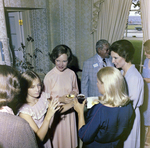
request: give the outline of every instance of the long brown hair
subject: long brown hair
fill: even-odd
[[[36,79],[38,79],[41,84],[41,82],[40,78],[37,73],[31,70],[28,70],[26,71],[25,72],[21,74],[20,84],[21,88],[21,96],[18,103],[19,103],[18,108],[19,109],[23,104],[27,103],[27,99],[26,101],[28,93],[28,89],[32,86],[33,81]]]

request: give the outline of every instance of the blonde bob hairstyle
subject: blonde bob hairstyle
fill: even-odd
[[[147,54],[150,54],[150,39],[146,41],[143,45],[144,45],[144,49]]]
[[[105,67],[101,69],[100,69],[98,73],[97,72],[97,77],[99,81],[103,84],[104,84],[105,93],[104,94],[102,97],[99,97],[100,102],[103,104],[107,104],[112,106],[115,107],[123,106],[127,104],[130,100],[127,94],[127,88],[126,83],[124,78],[119,70],[113,67]]]

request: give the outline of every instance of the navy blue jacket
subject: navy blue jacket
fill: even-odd
[[[86,125],[82,126],[79,131],[79,136],[82,140],[85,148],[119,148],[123,147],[123,141],[126,139],[130,132],[132,127],[135,116],[134,110],[132,106],[132,103],[127,104],[126,106],[120,107],[109,107],[105,106],[100,103],[98,104],[93,106],[88,112],[86,118]]]

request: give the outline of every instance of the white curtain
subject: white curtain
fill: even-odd
[[[149,39],[150,39],[150,0],[141,0],[140,4],[141,8],[141,13],[142,21],[143,35],[143,42],[144,42]]]
[[[92,27],[92,32],[94,36],[94,46],[98,40],[101,39],[105,39],[109,41],[111,43],[117,40],[122,39],[126,25],[129,14],[129,11],[131,7],[132,1],[133,0],[103,0],[103,1],[98,0],[94,0],[94,3],[98,3],[97,4],[96,7],[99,3],[99,10],[97,14],[98,15],[98,19],[97,24],[93,24],[96,26],[94,30]],[[93,7],[95,7],[95,6],[93,3]]]

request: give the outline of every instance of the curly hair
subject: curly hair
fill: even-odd
[[[96,47],[96,51],[98,54],[98,49],[99,47],[102,51],[103,48],[103,45],[107,45],[110,46],[109,42],[107,40],[103,39],[102,39],[98,41],[97,40]]]
[[[114,51],[116,53],[120,56],[124,58],[126,62],[131,62],[133,59],[133,57],[135,50],[131,42],[127,40],[119,40],[113,43],[112,44],[110,47],[110,51]]]
[[[7,105],[13,101],[14,99],[18,99],[20,92],[20,73],[15,69],[9,66],[5,65],[0,65],[0,107]]]
[[[68,64],[71,62],[72,58],[72,54],[71,49],[67,46],[62,44],[57,46],[52,50],[52,52],[50,55],[49,53],[50,59],[55,65],[55,61],[60,55],[65,54],[67,55],[68,59]]]

